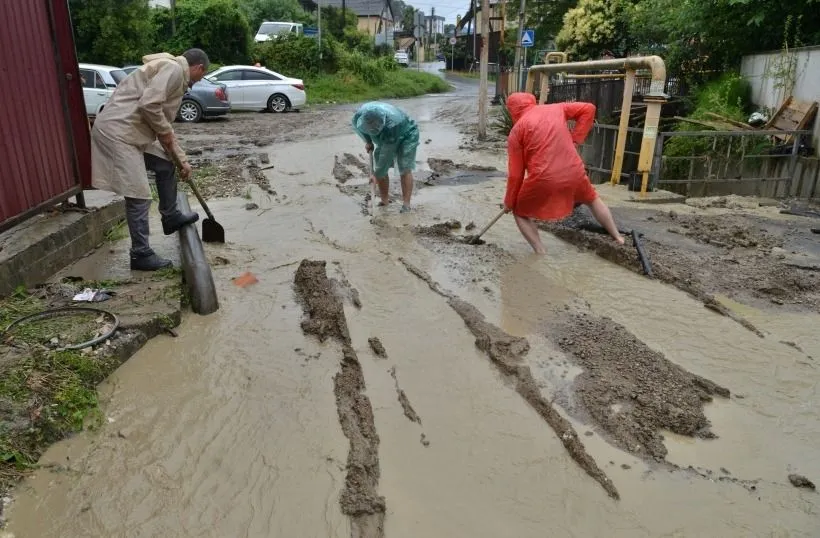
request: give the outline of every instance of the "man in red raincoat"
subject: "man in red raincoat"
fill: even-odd
[[[565,103],[537,106],[534,95],[527,93],[512,93],[507,100],[507,107],[514,123],[508,138],[508,177],[504,208],[513,213],[519,230],[536,253],[545,254],[546,250],[541,240],[535,221],[561,220],[570,215],[576,205],[586,204],[595,218],[620,245],[624,242],[608,208],[601,200],[587,177],[584,165],[576,149],[576,145],[582,143],[593,125],[596,107],[588,103]],[[567,127],[567,120],[575,120],[575,127],[571,132]]]

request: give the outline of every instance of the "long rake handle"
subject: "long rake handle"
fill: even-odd
[[[506,212],[503,208],[479,233],[473,237],[471,242],[475,242],[495,224]]]
[[[370,184],[371,190],[371,200],[370,202],[371,208],[370,207],[371,217],[375,217],[374,210],[375,212],[376,187],[376,183],[373,178],[374,160],[373,153],[372,150],[369,154],[370,174],[368,180]]]

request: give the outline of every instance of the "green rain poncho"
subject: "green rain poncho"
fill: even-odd
[[[370,102],[361,106],[353,116],[352,125],[357,134],[367,143],[371,143],[375,146],[374,157],[374,175],[378,178],[383,178],[388,175],[388,171],[397,161],[399,173],[404,173],[415,169],[416,150],[419,144],[419,132],[415,121],[402,111],[396,107],[386,103],[376,102]]]

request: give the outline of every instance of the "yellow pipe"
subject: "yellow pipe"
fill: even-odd
[[[635,82],[635,71],[629,68],[625,75],[624,90],[619,127],[612,172],[611,175],[611,184],[616,185],[620,183],[620,178],[623,165],[623,161],[632,103],[633,94]]]
[[[651,73],[650,92],[643,97],[647,105],[647,111],[638,164],[638,172],[642,174],[641,198],[645,197],[657,138],[661,107],[668,97],[664,92],[666,81],[666,69],[663,59],[658,56],[646,56],[620,59],[595,60],[582,62],[536,65],[529,68],[527,82],[527,91],[531,93],[534,86],[533,75],[548,76],[552,73],[567,73],[606,69],[617,69],[628,70],[649,69]],[[615,159],[623,159],[623,151],[616,150]]]

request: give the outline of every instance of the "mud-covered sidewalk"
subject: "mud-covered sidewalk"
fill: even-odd
[[[464,135],[464,98],[429,97],[400,103],[419,121],[421,134],[413,212],[399,215],[396,203],[368,215],[366,166],[360,140],[343,129],[351,109],[329,109],[306,120],[305,138],[288,142],[264,114],[233,126],[205,123],[184,136],[187,146],[201,145],[201,166],[222,166],[231,159],[259,159],[215,175],[212,209],[227,230],[228,245],[208,245],[222,308],[215,316],[185,318],[178,338],[146,346],[102,387],[112,424],[48,451],[41,461],[63,463],[66,472],[36,471],[11,508],[10,530],[22,536],[264,536],[369,537],[716,536],[813,536],[819,501],[809,486],[820,466],[818,404],[817,278],[805,219],[779,214],[777,207],[727,207],[741,200],[709,201],[721,207],[643,206],[602,188],[622,227],[641,231],[656,279],[644,276],[633,246],[617,247],[587,224],[581,212],[570,221],[546,226],[547,257],[532,256],[510,218],[501,219],[485,236],[486,244],[469,246],[462,238],[494,217],[503,194],[505,165],[498,140],[477,144]],[[240,132],[259,121],[259,137],[281,137],[257,145]],[[259,281],[242,289],[232,280],[249,270]],[[287,114],[283,129],[305,116]]]

